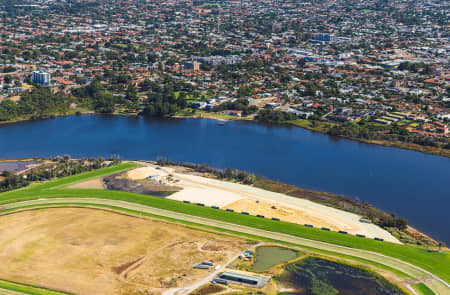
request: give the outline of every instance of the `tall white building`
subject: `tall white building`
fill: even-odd
[[[36,83],[39,83],[44,85],[46,84],[50,84],[51,77],[50,74],[41,70],[39,71],[34,71],[32,74],[32,81]]]

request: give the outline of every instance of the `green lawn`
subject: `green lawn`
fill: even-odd
[[[264,230],[282,233],[309,239],[321,241],[343,246],[371,251],[379,253],[408,262],[431,272],[441,277],[446,281],[450,281],[450,256],[446,253],[431,252],[426,249],[416,247],[400,245],[387,242],[382,242],[364,238],[319,230],[314,228],[309,228],[292,223],[280,222],[224,211],[146,195],[117,191],[90,189],[71,189],[63,188],[65,185],[84,180],[133,168],[138,165],[131,163],[126,163],[69,177],[58,179],[26,188],[0,194],[0,204],[16,201],[43,198],[79,197],[94,198],[102,198],[128,201],[153,207],[231,223],[243,225]]]
[[[17,292],[20,292],[33,295],[56,295],[69,294],[71,293],[60,292],[54,291],[47,289],[36,287],[31,286],[23,284],[19,284],[14,282],[8,281],[0,280],[0,289],[4,289]]]
[[[412,285],[412,286],[415,290],[419,292],[419,294],[426,295],[435,295],[435,293],[431,290],[423,283],[419,283],[419,284]]]

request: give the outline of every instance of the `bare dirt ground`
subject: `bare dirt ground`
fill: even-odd
[[[147,178],[150,176],[155,175],[160,175],[160,170],[154,168],[156,167],[148,166],[145,167],[141,167],[131,170],[127,172],[127,177],[133,180],[139,180]]]
[[[397,239],[388,232],[375,225],[360,222],[360,216],[306,200],[264,190],[245,185],[213,179],[191,174],[181,173],[180,169],[172,167],[161,167],[145,164],[147,166],[128,171],[128,178],[141,179],[150,177],[160,180],[164,184],[175,185],[184,189],[171,195],[167,198],[180,201],[189,201],[193,203],[202,203],[208,206],[217,206],[224,209],[229,208],[239,212],[244,211],[254,215],[259,214],[269,218],[276,217],[283,221],[304,224],[310,224],[316,227],[327,227],[333,230],[341,230],[353,234],[361,234],[371,238],[377,237],[392,242],[399,243]],[[277,209],[272,209],[273,205]]]
[[[251,212],[252,215],[261,215],[267,218],[278,218],[284,221],[301,224],[312,224],[318,226],[327,227],[333,230],[338,230],[345,227],[348,230],[354,229],[351,224],[345,224],[345,222],[340,221],[340,226],[336,226],[336,221],[334,224],[325,218],[321,218],[319,215],[315,216],[308,212],[287,207],[272,203],[251,200],[249,199],[243,199],[223,207],[226,209],[232,209],[237,212]]]
[[[0,217],[0,278],[81,294],[159,294],[170,288],[189,286],[207,276],[208,272],[204,270],[193,270],[192,265],[205,260],[211,260],[218,264],[222,264],[245,248],[244,242],[232,238],[190,229],[185,227],[159,221],[141,219],[99,210],[75,208],[55,208],[51,209],[28,211]]]
[[[94,179],[89,180],[82,182],[76,183],[69,186],[67,187],[70,188],[76,188],[95,189],[104,189],[105,187],[103,182],[103,178],[96,178]]]
[[[182,188],[173,185],[176,181],[173,180],[171,176],[165,176],[163,182],[162,179],[147,177],[133,177],[133,179],[128,176],[128,172],[123,172],[104,177],[103,180],[107,189],[112,190],[116,190],[150,195],[164,197],[166,197],[172,194],[181,190]]]

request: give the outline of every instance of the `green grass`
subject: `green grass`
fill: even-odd
[[[17,292],[20,292],[33,295],[55,295],[68,294],[72,294],[70,293],[60,292],[47,289],[43,288],[36,287],[24,284],[15,283],[10,281],[0,280],[0,289],[4,289]]]
[[[419,294],[426,295],[434,295],[436,294],[423,283],[419,283],[417,284],[411,285],[415,290],[419,292]]]
[[[376,252],[411,263],[442,277],[445,281],[450,281],[450,257],[447,253],[431,252],[426,249],[411,246],[407,246],[347,235],[319,230],[314,228],[309,228],[296,224],[284,222],[280,222],[219,210],[151,196],[118,191],[91,189],[69,189],[61,187],[72,183],[136,167],[138,165],[131,163],[127,163],[82,174],[59,179],[27,188],[0,194],[0,204],[24,200],[44,198],[80,197],[91,198],[101,198],[127,201],[167,210],[246,226],[269,231],[282,233],[309,239],[316,240],[343,246]]]
[[[204,3],[200,6],[203,8],[212,8],[217,7],[220,5],[216,3]]]
[[[301,119],[297,119],[295,120],[287,121],[288,124],[290,124],[306,129],[319,132],[326,133],[331,127],[335,126],[335,124],[327,122],[318,121],[314,121]]]
[[[56,179],[39,184],[35,184],[18,190],[12,191],[7,192],[0,194],[0,203],[2,202],[3,196],[14,195],[22,191],[26,190],[27,193],[39,191],[43,191],[49,189],[55,189],[64,187],[81,181],[85,181],[96,178],[128,170],[134,168],[139,167],[139,165],[132,163],[124,163],[122,164],[116,165],[104,168],[98,169],[83,173],[71,176]]]

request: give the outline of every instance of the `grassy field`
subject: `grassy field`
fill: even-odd
[[[426,295],[434,295],[434,292],[429,289],[424,283],[420,283],[418,284],[412,285],[412,286],[419,294]]]
[[[16,283],[10,281],[0,280],[0,288],[5,290],[9,290],[12,291],[12,295],[15,293],[13,292],[19,292],[34,295],[59,295],[70,294],[72,293],[60,292],[36,287],[23,284]]]
[[[0,204],[24,200],[43,198],[79,197],[92,198],[101,198],[127,201],[176,212],[250,227],[330,243],[343,246],[376,252],[414,264],[439,276],[448,282],[450,278],[450,256],[446,253],[431,252],[422,248],[400,245],[331,232],[324,231],[313,228],[309,228],[295,224],[275,221],[204,207],[156,197],[125,192],[90,189],[65,189],[64,186],[80,181],[133,168],[138,166],[132,163],[127,163],[116,166],[55,180],[14,191],[0,194]]]

